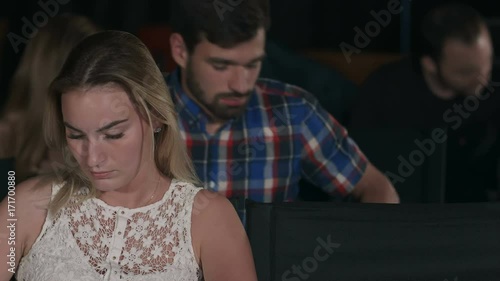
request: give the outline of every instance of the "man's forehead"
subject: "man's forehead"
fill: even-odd
[[[490,33],[487,27],[482,26],[479,31],[479,32],[471,42],[465,42],[461,39],[452,37],[445,40],[443,46],[443,51],[446,51],[446,49],[452,49],[475,50],[484,51],[492,49],[492,42]]]
[[[255,37],[247,41],[242,42],[233,46],[226,48],[220,46],[207,40],[204,36],[201,41],[197,45],[195,48],[195,52],[199,54],[204,56],[221,57],[229,57],[231,56],[240,57],[244,54],[251,56],[258,56],[264,54],[265,40],[265,30],[259,30],[255,36]]]
[[[493,52],[493,48],[491,42],[487,36],[480,36],[472,43],[468,44],[462,41],[455,39],[451,39],[446,41],[443,48],[442,57],[442,61],[448,63],[453,64],[472,63],[470,64],[484,63],[488,63],[492,58]]]

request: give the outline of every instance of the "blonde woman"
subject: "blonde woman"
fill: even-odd
[[[56,77],[72,48],[85,37],[98,31],[97,27],[86,17],[68,14],[64,14],[50,19],[46,25],[39,29],[34,38],[30,40],[25,50],[11,82],[9,97],[2,114],[2,119],[0,123],[0,159],[15,158],[15,170],[19,179],[25,179],[51,169],[50,161],[58,158],[57,154],[49,152],[43,139],[42,124],[44,105],[50,83]]]
[[[195,186],[198,182],[180,134],[174,106],[162,75],[146,47],[132,34],[116,31],[106,31],[89,37],[73,50],[60,74],[52,84],[45,122],[45,134],[50,147],[65,153],[66,164],[62,166],[57,176],[50,179],[34,178],[17,186],[17,209],[16,248],[10,249],[5,240],[0,242],[1,254],[0,263],[8,267],[0,272],[0,280],[8,280],[11,276],[8,266],[17,267],[17,279],[26,281],[99,280],[196,280],[217,281],[232,280],[255,281],[256,277],[253,260],[247,236],[234,208],[225,197]],[[7,212],[0,212],[0,221],[8,222]],[[7,210],[8,200],[3,200],[0,209]],[[13,250],[15,258],[9,258],[9,253]],[[5,226],[1,231],[10,231]]]

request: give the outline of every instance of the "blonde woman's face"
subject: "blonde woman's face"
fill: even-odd
[[[156,172],[152,148],[151,126],[138,114],[124,90],[115,84],[95,87],[85,91],[77,90],[62,94],[62,112],[68,146],[81,168],[94,183],[97,189],[103,191],[112,191],[133,189],[144,184],[149,179],[152,171]]]

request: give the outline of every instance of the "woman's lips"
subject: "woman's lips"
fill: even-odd
[[[91,174],[94,178],[99,179],[105,179],[110,177],[112,173],[112,171],[107,171],[105,172],[91,172]]]

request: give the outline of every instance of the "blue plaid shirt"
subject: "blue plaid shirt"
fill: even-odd
[[[180,72],[177,70],[165,77],[179,116],[179,126],[193,161],[198,176],[207,187],[224,195],[228,198],[239,198],[237,207],[240,217],[244,219],[244,199],[249,199],[259,202],[282,202],[293,201],[297,199],[299,188],[299,181],[302,177],[331,194],[344,196],[350,193],[363,174],[367,165],[367,160],[353,140],[348,137],[346,129],[322,108],[314,97],[299,87],[268,79],[259,79],[244,114],[228,121],[213,135],[207,133],[205,129],[209,119],[200,107],[184,93],[180,81]]]

